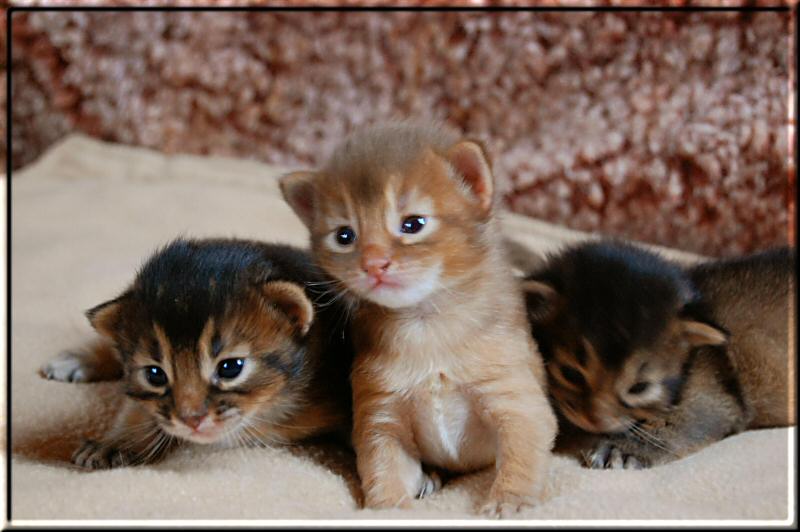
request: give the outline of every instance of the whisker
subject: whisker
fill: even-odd
[[[630,430],[636,435],[640,437],[646,443],[648,443],[664,451],[677,456],[678,455],[667,442],[659,438],[637,425],[633,425]]]

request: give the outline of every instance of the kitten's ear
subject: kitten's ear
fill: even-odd
[[[679,323],[680,329],[682,334],[687,340],[691,346],[696,347],[707,345],[713,346],[718,345],[725,345],[728,341],[728,334],[725,330],[703,322],[686,319],[682,319]]]
[[[460,175],[468,186],[479,203],[481,209],[487,213],[491,207],[494,188],[492,174],[489,161],[482,147],[475,141],[467,140],[456,143],[448,151],[446,157],[448,161]]]
[[[276,308],[288,318],[295,328],[299,331],[301,335],[305,335],[308,331],[314,318],[314,312],[312,304],[302,288],[296,284],[290,282],[280,281],[266,282],[262,287],[262,292],[268,303]]]
[[[113,339],[116,335],[120,326],[122,311],[130,296],[128,292],[116,298],[100,304],[86,311],[85,314],[91,325],[100,335],[108,338]]]
[[[553,316],[557,309],[560,296],[556,290],[550,285],[541,281],[533,280],[523,280],[521,284],[525,297],[528,316],[532,322],[537,323],[547,320]]]
[[[279,178],[279,185],[283,196],[285,200],[306,226],[310,228],[313,222],[313,217],[315,208],[314,199],[314,184],[317,174],[310,171],[300,171],[287,174]]]

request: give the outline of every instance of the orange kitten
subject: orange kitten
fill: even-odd
[[[497,474],[482,510],[491,515],[508,515],[538,500],[546,474],[556,428],[555,418],[544,393],[545,377],[538,350],[528,334],[523,299],[504,256],[502,239],[494,216],[493,177],[482,147],[437,127],[399,123],[367,129],[346,139],[320,171],[291,173],[280,180],[284,197],[310,230],[312,250],[320,266],[339,281],[338,289],[356,302],[354,333],[357,353],[352,376],[354,399],[353,441],[367,507],[402,507],[436,489],[439,480],[423,473],[422,463],[456,472],[473,471],[495,463]]]

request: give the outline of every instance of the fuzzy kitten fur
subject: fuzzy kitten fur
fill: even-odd
[[[182,442],[236,444],[284,443],[324,433],[350,430],[351,396],[348,380],[352,351],[343,309],[333,300],[316,306],[317,290],[327,279],[314,265],[306,252],[286,246],[231,239],[188,240],[179,238],[154,254],[139,271],[134,281],[121,295],[86,312],[101,339],[87,349],[64,353],[41,368],[42,376],[58,380],[91,381],[122,378],[125,399],[112,428],[97,441],[88,441],[73,454],[73,462],[90,469],[149,463]]]
[[[496,464],[496,477],[481,511],[505,517],[539,500],[547,472],[557,423],[544,391],[546,380],[539,353],[527,330],[523,299],[506,259],[495,214],[495,199],[490,163],[481,146],[441,127],[404,122],[369,127],[346,138],[320,170],[288,174],[280,183],[285,198],[309,229],[312,251],[319,265],[338,282],[334,287],[353,303],[356,356],[351,377],[354,396],[353,440],[366,506],[374,508],[406,506],[440,486],[437,474],[424,471],[423,465],[465,473]]]
[[[789,324],[794,322],[794,251],[785,248],[736,259],[716,260],[685,268],[643,249],[614,240],[578,244],[556,255],[524,282],[532,331],[545,357],[551,396],[562,418],[558,447],[582,454],[591,467],[636,468],[661,464],[686,455],[734,433],[751,428],[793,425],[794,421],[794,347],[789,345]],[[590,438],[575,427],[596,435]]]

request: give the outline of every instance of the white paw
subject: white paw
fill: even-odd
[[[423,473],[418,493],[415,498],[419,499],[423,498],[431,494],[440,489],[442,485],[442,481],[437,472],[433,471],[428,475]]]
[[[645,467],[642,461],[633,455],[624,453],[610,442],[602,442],[589,455],[587,461],[590,468],[597,469],[642,469]]]
[[[85,363],[85,358],[83,354],[79,352],[69,351],[63,351],[40,368],[39,373],[43,378],[66,382],[86,382],[90,380],[90,369]]]

